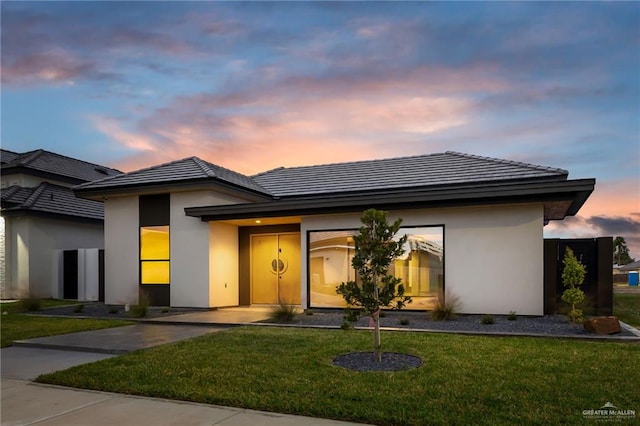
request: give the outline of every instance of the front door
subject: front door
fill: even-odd
[[[300,234],[277,234],[255,235],[251,236],[251,288],[253,304],[300,304],[301,298],[300,271]]]

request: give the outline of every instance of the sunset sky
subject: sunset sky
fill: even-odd
[[[634,258],[640,258],[640,3],[636,2],[436,2],[271,3],[267,2],[1,2],[2,17],[2,148],[20,152],[40,148],[127,171],[194,155],[248,175],[277,167],[425,154],[450,150],[568,169],[570,179],[597,178],[596,189],[578,216],[545,226],[545,237],[625,236]]]

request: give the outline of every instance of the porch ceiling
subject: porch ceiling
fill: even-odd
[[[220,222],[234,225],[239,227],[252,226],[282,225],[285,224],[297,224],[301,223],[301,216],[271,217],[261,217],[258,213],[255,218],[242,219],[228,220],[224,220]]]

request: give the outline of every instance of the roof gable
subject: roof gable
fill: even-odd
[[[39,149],[21,154],[5,150],[1,150],[2,174],[5,175],[16,173],[23,173],[39,175],[44,175],[57,178],[60,180],[76,183],[88,182],[110,176],[121,174],[119,170],[80,160],[43,150]]]
[[[90,191],[110,190],[115,188],[142,187],[161,184],[185,183],[206,181],[227,183],[239,188],[266,195],[270,194],[249,177],[205,161],[197,157],[191,157],[162,164],[116,176],[108,177],[100,180],[79,185],[75,188],[79,193]]]
[[[407,188],[421,188],[434,186],[533,179],[556,179],[565,180],[569,174],[566,170],[447,151],[447,152],[427,155],[342,163],[303,167],[279,168],[253,176],[255,181],[275,195],[281,197],[342,193]]]

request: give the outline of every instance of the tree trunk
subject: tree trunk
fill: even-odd
[[[381,350],[380,327],[380,322],[379,315],[376,315],[374,319],[374,345],[375,355],[378,362],[381,362],[381,357],[382,353]]]

